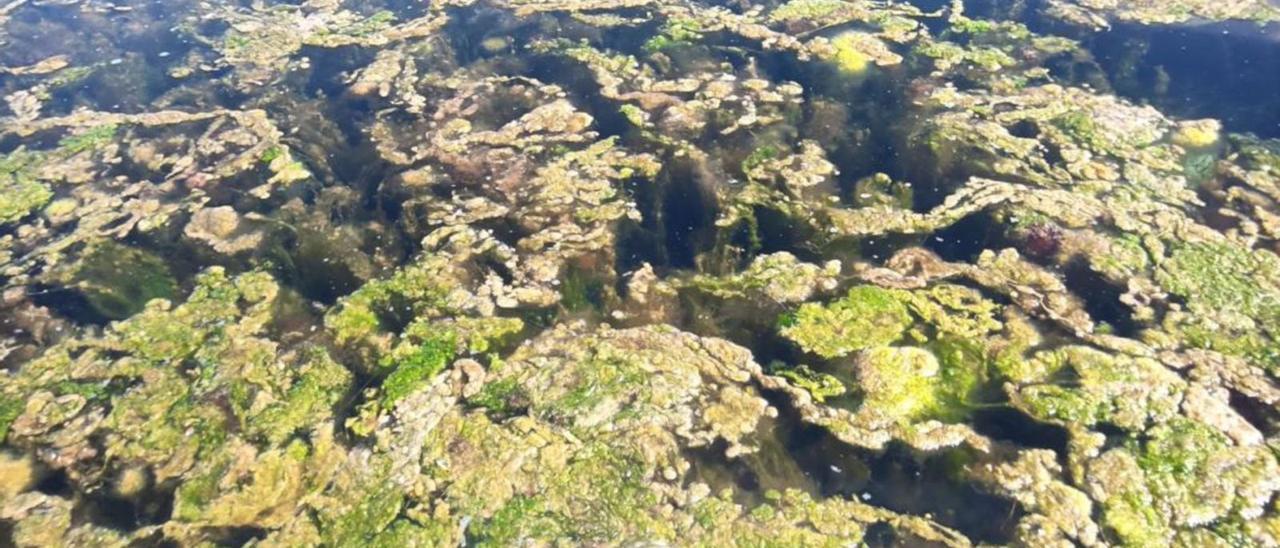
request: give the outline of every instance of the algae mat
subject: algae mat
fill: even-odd
[[[639,546],[1277,546],[1280,534],[1280,30],[1277,4],[1261,0],[1173,1],[572,0],[14,1],[0,8],[0,545]]]

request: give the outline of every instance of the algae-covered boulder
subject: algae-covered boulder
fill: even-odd
[[[240,508],[242,518],[205,518],[206,506],[236,484],[224,477],[228,466],[241,467],[240,475],[255,474],[252,465],[236,459],[251,458],[255,453],[308,455],[307,443],[296,438],[317,428],[332,431],[332,411],[349,386],[351,374],[331,360],[323,349],[283,349],[280,343],[265,338],[282,303],[281,289],[267,274],[253,273],[233,278],[218,268],[202,274],[189,298],[178,306],[160,298],[152,301],[139,314],[111,326],[103,335],[66,340],[27,364],[5,385],[5,401],[27,397],[18,414],[5,416],[8,443],[41,453],[44,464],[67,474],[73,484],[99,488],[108,469],[131,469],[160,485],[175,485],[183,496],[177,508],[179,522],[214,520],[200,526],[214,529],[256,524],[257,515]],[[262,479],[260,489],[283,498],[279,512],[294,515],[297,494],[279,493],[277,479]],[[124,490],[135,496],[146,493],[146,480]],[[211,539],[223,533],[210,529]]]
[[[415,509],[407,518],[392,519],[394,512],[381,512],[343,534],[368,539],[416,539],[420,542],[467,542],[486,544],[580,542],[663,542],[697,544],[794,542],[824,544],[858,542],[872,523],[886,522],[905,537],[960,544],[955,533],[922,519],[900,516],[848,499],[817,500],[799,490],[766,493],[764,503],[742,506],[729,487],[717,495],[691,464],[690,451],[715,451],[732,462],[759,448],[764,426],[776,412],[749,382],[760,370],[745,349],[721,340],[703,338],[662,326],[619,330],[561,325],[526,343],[484,378],[481,390],[450,407],[467,382],[461,372],[448,373],[401,402],[391,416],[401,434],[422,440],[420,450],[389,434],[373,457],[412,466],[405,498],[394,496],[384,504]],[[388,496],[405,488],[375,483],[350,488]],[[414,451],[411,461],[400,461],[397,452]]]
[[[809,351],[826,358],[842,357],[853,351],[890,344],[899,339],[910,325],[911,317],[906,306],[894,292],[872,286],[861,286],[851,290],[846,297],[825,307],[814,304],[803,304],[792,317],[784,318],[781,333]]]
[[[981,392],[1007,363],[1019,363],[1027,334],[1001,322],[996,315],[1000,307],[972,289],[949,283],[913,290],[891,289],[870,285],[857,285],[844,297],[827,304],[807,303],[780,321],[780,334],[816,356],[829,360],[815,379],[836,376],[815,386],[813,374],[797,374],[809,369],[772,368],[772,376],[762,376],[764,385],[786,391],[801,412],[803,420],[828,427],[840,440],[876,449],[895,439],[919,448],[940,448],[965,443],[986,447],[987,441],[962,423],[976,409],[983,407]],[[847,385],[849,397],[839,397],[845,390],[833,391],[822,387]]]
[[[1231,535],[1224,526],[1235,520],[1247,520],[1258,516],[1280,485],[1275,482],[1276,458],[1270,450],[1260,446],[1234,447],[1226,437],[1200,423],[1184,419],[1178,419],[1152,429],[1145,440],[1130,447],[1113,449],[1088,462],[1088,492],[1102,504],[1104,525],[1113,530],[1122,542],[1132,545],[1191,541],[1202,527],[1210,536]]]
[[[1048,353],[1036,354],[1025,367],[1030,374],[1023,376],[1021,371],[1006,387],[1014,403],[1036,418],[1074,426],[1092,426],[1102,423],[1138,432],[1144,431],[1149,425],[1162,422],[1176,415],[1187,384],[1174,372],[1155,360],[1138,357],[1113,356],[1084,347],[1066,347]]]
[[[1280,546],[1280,142],[1272,125],[1275,4],[1266,0],[861,1],[531,0],[166,2],[163,9],[98,2],[15,1],[0,8],[0,490],[0,545],[575,546]]]

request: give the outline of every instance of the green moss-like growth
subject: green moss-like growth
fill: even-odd
[[[264,338],[278,305],[276,298],[280,290],[270,276],[259,271],[232,278],[220,269],[210,269],[196,278],[193,293],[178,307],[163,299],[152,300],[142,311],[90,338],[70,338],[27,364],[5,385],[4,398],[21,394],[45,402],[17,421],[43,423],[42,430],[24,429],[20,443],[40,445],[55,439],[99,439],[103,461],[145,467],[156,483],[171,482],[179,487],[174,520],[218,526],[276,526],[292,518],[294,501],[313,486],[306,478],[312,466],[309,446],[331,431],[335,405],[347,392],[351,376],[319,347],[300,353],[282,352],[279,344]]]
[[[964,286],[948,284],[939,284],[926,289],[911,291],[902,297],[913,314],[922,322],[928,325],[934,333],[930,338],[937,340],[953,338],[976,341],[1000,329],[1002,323],[995,318],[1000,306],[984,297],[979,291]]]
[[[561,390],[547,395],[551,396],[535,403],[532,412],[546,416],[571,416],[591,409],[607,400],[615,398],[629,390],[632,384],[640,381],[643,377],[643,370],[640,364],[620,356],[601,356],[576,363],[568,373],[577,381]]]
[[[790,253],[781,252],[757,256],[745,270],[726,276],[697,275],[688,281],[688,286],[721,299],[749,299],[777,303],[793,303],[805,301],[816,291],[823,288],[834,286],[840,270],[840,264],[834,261],[821,266],[802,262]],[[788,316],[784,323],[792,321],[794,317]]]
[[[475,355],[482,355],[505,347],[513,343],[525,327],[524,322],[518,318],[496,317],[459,317],[440,319],[421,318],[409,324],[400,335],[401,342],[393,352],[399,352],[400,346],[417,341],[431,341],[439,339],[442,334],[451,334],[458,344],[460,350]]]
[[[17,397],[0,394],[0,443],[4,442],[8,435],[9,430],[13,422],[25,409],[25,402]]]
[[[858,503],[836,497],[817,500],[807,493],[796,489],[788,489],[784,492],[770,491],[765,493],[766,503],[746,510],[730,502],[728,492],[700,501],[692,510],[705,532],[701,542],[705,545],[752,546],[861,546],[867,525],[848,518],[849,513],[859,512]]]
[[[1091,254],[1088,258],[1092,267],[1096,270],[1112,279],[1125,280],[1137,274],[1146,272],[1150,266],[1151,260],[1139,237],[1129,234],[1124,234],[1109,239],[1106,253]]]
[[[807,391],[816,402],[823,403],[827,398],[836,397],[845,394],[847,390],[843,383],[838,379],[831,375],[815,371],[805,365],[800,365],[793,368],[777,368],[771,373],[789,380],[791,384]]]
[[[104,64],[92,64],[94,65],[76,66],[68,67],[59,71],[51,77],[48,81],[51,88],[57,88],[69,86],[81,83],[91,75],[95,73]]]
[[[354,37],[363,37],[375,35],[389,28],[396,21],[396,15],[392,11],[386,10],[379,10],[368,17],[352,25],[341,30],[342,33]]]
[[[1059,116],[1051,120],[1052,124],[1066,133],[1078,142],[1089,146],[1098,152],[1106,149],[1106,141],[1101,137],[1099,128],[1090,113],[1083,111],[1076,111]]]
[[[562,523],[569,538],[577,538],[592,542],[603,542],[615,539],[616,531],[636,539],[641,535],[640,531],[651,531],[662,535],[666,528],[650,510],[658,499],[656,494],[645,485],[644,478],[646,466],[643,459],[627,450],[596,442],[581,449],[564,469],[552,475],[548,482],[556,496],[569,503],[561,507]]]
[[[1218,318],[1206,317],[1202,315],[1180,315],[1167,318],[1164,328],[1189,347],[1206,349],[1241,358],[1266,369],[1274,375],[1280,372],[1280,345],[1275,344],[1270,336],[1256,329],[1238,328],[1218,322]]]
[[[270,164],[285,154],[285,149],[279,145],[275,145],[264,150],[259,159],[263,164]]]
[[[1222,433],[1202,423],[1180,418],[1150,430],[1137,459],[1146,476],[1148,486],[1157,499],[1174,507],[1181,526],[1203,523],[1264,503],[1275,490],[1274,479],[1279,469],[1272,451],[1260,446],[1237,447]]]
[[[409,519],[398,518],[383,530],[365,538],[370,539],[363,545],[372,548],[402,548],[408,546],[441,546],[453,543],[449,526],[437,520],[432,520],[426,523],[422,523]]]
[[[290,436],[311,424],[317,416],[331,415],[335,407],[351,387],[352,374],[337,363],[322,349],[312,349],[310,359],[298,370],[298,380],[289,390],[283,401],[271,406],[259,414],[250,425],[252,429],[266,438],[269,443],[280,444]]]
[[[332,546],[370,546],[390,527],[401,510],[405,497],[398,486],[390,484],[376,486],[361,493],[363,497],[341,514],[333,517],[322,517],[321,528],[325,543]]]
[[[467,543],[491,546],[516,544],[536,540],[575,539],[579,542],[596,543],[636,540],[641,538],[674,540],[671,526],[653,511],[660,498],[646,483],[648,465],[623,439],[609,437],[607,441],[589,439],[577,446],[555,439],[545,427],[530,421],[519,422],[517,431],[489,421],[482,413],[451,418],[427,440],[427,451],[434,463],[447,464],[451,469],[430,469],[428,473],[448,483],[442,496],[459,512],[477,517],[466,531]],[[514,459],[539,458],[540,466],[503,472]],[[523,481],[535,482],[540,489],[523,493],[514,492],[511,487]]]
[[[902,301],[902,292],[884,289],[873,286],[859,286],[850,290],[845,297],[826,306],[810,303],[801,306],[781,330],[782,335],[795,342],[803,349],[825,358],[841,357],[858,350],[891,344],[900,338],[913,321],[906,306]]]
[[[665,22],[659,34],[649,39],[644,45],[645,51],[656,52],[694,44],[702,38],[702,25],[696,19],[680,18],[672,18]]]
[[[119,341],[115,343],[137,357],[154,364],[179,361],[192,357],[208,337],[220,335],[222,328],[236,320],[242,312],[237,305],[241,295],[233,279],[223,269],[211,269],[197,277],[196,286],[185,303],[172,309],[163,301],[155,301],[143,312],[115,326]]]
[[[34,178],[33,171],[40,158],[38,154],[17,151],[0,158],[0,225],[18,221],[33,211],[45,205],[52,199],[53,193],[49,187]]]
[[[382,387],[382,403],[384,407],[389,407],[402,398],[428,383],[430,379],[445,368],[453,358],[456,352],[456,338],[453,333],[445,332],[405,349],[398,349],[397,355],[389,360],[394,368],[384,381]]]
[[[1015,403],[1034,417],[1063,424],[1088,426],[1104,423],[1135,431],[1142,431],[1151,423],[1165,421],[1177,414],[1185,384],[1177,375],[1152,359],[1114,356],[1085,347],[1073,346],[1037,355],[1033,360],[1039,373],[1036,378],[1020,379],[1021,387],[1016,390]]]
[[[224,462],[219,462],[204,473],[191,478],[184,482],[174,493],[174,518],[181,520],[197,520],[218,493],[218,483],[225,473],[228,465]]]
[[[1090,466],[1096,469],[1094,480],[1107,496],[1103,503],[1103,523],[1111,528],[1124,546],[1145,546],[1169,544],[1175,536],[1202,538],[1216,533],[1204,526],[1223,525],[1259,511],[1277,490],[1274,479],[1280,468],[1273,453],[1263,446],[1236,446],[1224,435],[1208,425],[1181,416],[1149,429],[1140,439],[1130,439],[1126,446],[1105,453]],[[1229,527],[1221,530],[1230,534]]]
[[[375,361],[391,347],[388,329],[407,324],[411,318],[433,317],[446,311],[445,298],[449,291],[451,278],[445,274],[452,268],[446,261],[432,257],[423,257],[418,262],[399,270],[388,278],[371,281],[343,299],[325,316],[325,325],[333,332],[335,340],[339,345],[363,346],[372,352],[371,360]]]
[[[858,369],[858,383],[863,395],[862,407],[899,422],[908,422],[931,417],[942,408],[942,391],[944,387],[940,363],[935,355],[924,349],[912,347],[879,347],[868,350],[861,358]]]
[[[781,154],[776,146],[766,145],[753,150],[741,163],[740,167],[744,175],[750,178],[754,170],[768,162],[778,158]]]
[[[235,54],[243,51],[249,48],[252,43],[252,39],[247,35],[235,32],[228,32],[224,38],[223,50],[229,54]]]
[[[1167,545],[1172,532],[1158,510],[1154,508],[1154,502],[1149,493],[1142,491],[1128,491],[1121,494],[1113,495],[1103,506],[1104,522],[1120,540],[1123,546],[1138,547]]]
[[[518,496],[510,500],[488,519],[468,531],[468,544],[479,546],[510,546],[517,543],[522,539],[535,538],[554,538],[562,534],[561,528],[555,519],[547,513],[543,502],[536,497]]]
[[[909,209],[913,206],[914,192],[910,185],[895,180],[883,173],[878,173],[858,180],[853,191],[853,200],[859,207],[888,207],[900,209]]]
[[[993,72],[1016,65],[1017,61],[1005,52],[995,47],[972,46],[964,47],[954,43],[945,41],[934,41],[922,45],[916,48],[916,54],[932,59],[940,66],[952,66],[961,65],[972,66],[985,71]]]
[[[250,526],[279,527],[298,518],[296,501],[323,488],[336,455],[331,437],[326,433],[317,433],[313,446],[301,440],[295,440],[282,447],[267,450],[254,455],[244,446],[232,446],[240,451],[230,451],[210,457],[200,463],[201,473],[181,486],[175,496],[174,516],[176,521],[204,527],[241,527]]]
[[[1167,290],[1186,299],[1194,312],[1216,318],[1225,322],[1231,322],[1230,316],[1243,316],[1274,332],[1280,329],[1280,259],[1270,252],[1250,249],[1226,242],[1216,243],[1195,243],[1178,246],[1157,271],[1156,280]]]
[[[520,386],[517,380],[512,378],[508,378],[486,384],[481,391],[467,400],[470,405],[487,409],[499,415],[506,415],[515,410],[517,405],[515,398],[519,395]]]
[[[140,462],[160,464],[202,456],[208,457],[210,452],[216,450],[226,439],[226,417],[219,408],[201,404],[188,385],[177,374],[166,372],[153,374],[147,383],[115,399],[105,424],[113,433],[109,440],[110,456]]]
[[[948,336],[942,336],[926,346],[938,357],[941,368],[942,389],[938,395],[939,404],[932,412],[930,418],[947,422],[960,422],[969,416],[976,403],[975,399],[982,388],[989,379],[992,360],[987,351],[978,340]]]
[[[862,45],[855,33],[843,33],[832,39],[831,44],[836,49],[832,61],[839,72],[843,75],[855,80],[859,80],[866,77],[875,65],[872,58],[862,51]]]
[[[118,132],[119,126],[115,124],[104,124],[75,135],[68,136],[60,140],[58,153],[69,156],[96,149],[113,140]]]

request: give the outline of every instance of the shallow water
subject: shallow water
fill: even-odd
[[[1280,4],[1263,0],[1108,3],[1070,0],[704,2],[683,0],[312,0],[301,2],[125,2],[16,0],[0,8],[0,328],[0,545],[499,545],[740,544],[1244,546],[1277,544],[1280,461]]]

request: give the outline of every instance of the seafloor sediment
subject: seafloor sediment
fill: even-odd
[[[14,1],[0,10],[0,366],[0,546],[308,545],[349,546],[559,545],[1280,546],[1280,104],[1279,7],[1264,0],[840,1],[558,0]]]

